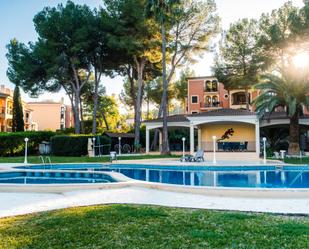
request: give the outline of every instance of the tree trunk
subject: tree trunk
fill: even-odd
[[[80,94],[78,90],[75,90],[74,102],[75,116],[75,125],[74,123],[75,128],[75,132],[76,134],[80,134],[81,127],[80,126],[80,119],[79,102],[79,96]]]
[[[95,86],[93,100],[94,105],[92,119],[93,117],[92,130],[92,134],[96,134],[97,128],[97,119],[96,121],[97,113],[98,97],[99,77],[98,79],[97,70],[96,68],[94,69],[95,73]]]
[[[80,121],[81,125],[81,131],[84,135],[85,133],[84,121],[83,112],[83,107],[82,100],[81,96],[79,101],[80,107],[80,117],[81,123]]]
[[[247,86],[245,89],[245,95],[246,101],[245,99],[246,103],[246,109],[249,110],[250,109],[249,102],[249,94]]]
[[[300,137],[299,132],[299,112],[297,109],[295,113],[290,119],[289,138],[289,143],[288,154],[291,155],[299,155],[300,151],[299,140]]]
[[[162,24],[161,28],[162,42],[162,69],[163,89],[162,99],[163,123],[163,128],[162,145],[162,149],[161,153],[162,155],[166,155],[170,154],[168,143],[168,136],[167,117],[167,95],[168,85],[166,71],[166,45],[165,26],[163,21]]]
[[[106,117],[105,113],[102,111],[101,114],[103,118],[106,128],[107,131],[109,131],[109,127]]]
[[[139,146],[140,144],[140,136],[141,116],[141,108],[142,96],[143,78],[143,74],[145,62],[144,58],[143,57],[139,62],[137,58],[134,58],[136,65],[137,69],[138,81],[138,86],[136,100],[135,119],[134,127],[135,133],[135,137],[134,144],[135,146]]]

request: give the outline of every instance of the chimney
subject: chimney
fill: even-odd
[[[4,85],[0,85],[0,92],[5,93],[5,86]]]

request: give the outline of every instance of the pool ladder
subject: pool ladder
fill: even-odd
[[[304,171],[309,169],[309,165],[307,165],[307,168],[305,167],[299,172],[290,184],[289,187],[291,187],[298,179],[299,178],[301,177],[304,172]]]
[[[52,165],[50,157],[48,156],[45,157],[45,161],[43,156],[39,156],[40,160],[41,159],[43,166],[44,164],[44,169],[46,169],[47,162],[49,165],[51,170],[52,166]]]

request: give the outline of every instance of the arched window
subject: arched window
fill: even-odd
[[[206,96],[205,99],[205,105],[206,107],[210,107],[212,102],[211,97],[212,96]]]
[[[217,107],[219,102],[218,101],[218,97],[217,96],[213,96],[212,99],[212,106]]]
[[[211,92],[212,86],[212,82],[208,80],[205,82],[205,91],[207,92]]]
[[[212,83],[212,90],[213,92],[217,92],[218,90],[218,81],[217,80],[213,80]]]

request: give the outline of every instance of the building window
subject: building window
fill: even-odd
[[[193,104],[197,104],[198,102],[198,96],[191,96],[191,103]]]
[[[228,93],[227,95],[226,93],[224,96],[225,99],[228,99],[229,97]]]
[[[219,104],[218,97],[217,96],[213,96],[212,99],[212,103],[213,107],[217,107]]]
[[[245,92],[235,92],[237,93],[233,93],[232,96],[232,104],[235,105],[242,105],[246,104],[246,97]],[[250,93],[249,95],[249,105],[250,103]]]
[[[213,80],[213,81],[208,80],[205,82],[204,91],[207,92],[217,92],[218,90],[218,82],[217,80]]]
[[[206,96],[205,101],[205,107],[210,107],[211,105],[211,96]]]
[[[205,95],[205,106],[206,108],[211,107],[218,107],[220,103],[217,95],[211,96],[207,95],[206,97]]]

